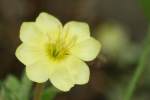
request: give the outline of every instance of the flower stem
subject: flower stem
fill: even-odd
[[[147,35],[149,35],[144,41],[144,47],[143,51],[139,60],[139,62],[137,66],[137,69],[136,69],[134,74],[130,82],[128,87],[127,88],[126,94],[125,95],[124,100],[131,100],[133,93],[136,87],[138,81],[143,71],[147,61],[146,60],[148,59],[148,55],[150,52],[150,44],[149,46],[150,42],[150,34]]]
[[[33,100],[41,100],[41,96],[44,89],[44,84],[42,84],[36,83],[36,87],[35,85],[34,91]]]

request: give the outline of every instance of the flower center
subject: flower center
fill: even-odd
[[[60,44],[58,43],[53,43],[55,44],[50,44],[51,46],[49,47],[51,47],[49,51],[50,52],[50,56],[55,59],[59,59],[65,57],[67,54],[68,56],[69,51],[68,53],[68,47]]]
[[[72,47],[75,43],[75,38],[65,38],[67,37],[63,38],[58,37],[55,41],[50,41],[49,44],[48,48],[49,46],[48,50],[50,58],[54,60],[59,60],[65,58],[68,54],[69,56],[70,51],[69,53],[70,48],[72,48]]]

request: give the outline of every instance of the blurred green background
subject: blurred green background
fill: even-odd
[[[54,15],[61,20],[64,24],[70,20],[74,20],[83,21],[89,23],[91,30],[91,35],[93,36],[102,43],[102,50],[99,56],[95,60],[91,62],[86,62],[89,64],[91,72],[90,81],[88,84],[81,86],[75,86],[70,92],[66,93],[59,92],[53,99],[56,100],[123,100],[125,92],[124,92],[133,75],[140,60],[140,56],[144,50],[143,42],[147,36],[149,32],[150,10],[150,0],[87,0],[0,0],[0,80],[5,84],[10,83],[6,81],[11,77],[15,80],[10,86],[6,85],[6,87],[15,87],[16,84],[22,84],[17,82],[16,83],[15,77],[17,80],[22,82],[22,75],[24,71],[24,65],[19,62],[15,56],[15,52],[16,48],[20,43],[19,36],[19,32],[21,23],[25,21],[34,21],[40,12],[47,12]],[[150,71],[150,63],[149,63],[150,53],[145,61],[147,62],[144,68],[139,80],[132,99],[130,100],[150,100],[150,79],[149,75]],[[30,82],[26,81],[24,82],[28,82],[25,86],[32,88]],[[18,100],[16,99],[7,99],[10,100]],[[2,92],[3,84],[0,92]],[[29,98],[33,98],[31,94]],[[17,90],[12,90],[18,92],[18,88]],[[19,91],[24,91],[23,89]]]

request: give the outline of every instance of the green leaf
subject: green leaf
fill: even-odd
[[[20,91],[19,96],[19,100],[29,100],[29,97],[32,86],[32,82],[27,78],[25,74],[23,74],[21,82]]]
[[[20,87],[20,83],[18,79],[16,77],[12,76],[7,76],[9,77],[5,80],[4,85],[5,83],[6,88],[13,92],[18,92],[18,90]]]
[[[4,99],[5,97],[5,100],[18,100],[18,91],[20,87],[20,83],[18,79],[15,77],[10,75],[10,76],[7,77],[7,78],[3,83],[1,91],[1,95],[2,95]]]
[[[144,12],[150,23],[150,0],[139,0],[139,3],[142,5],[143,9]]]
[[[3,99],[2,100],[29,100],[29,98],[32,86],[32,82],[29,80],[27,78],[25,74],[23,74],[21,81],[16,78],[16,77],[11,75],[7,77],[5,81],[0,84],[1,85],[0,96],[2,96]],[[0,99],[1,100],[1,98]]]

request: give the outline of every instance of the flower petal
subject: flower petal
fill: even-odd
[[[89,74],[90,74],[88,66],[83,62],[79,59],[75,57],[71,56],[70,56],[64,60],[63,59],[61,63],[60,61],[58,65],[57,63],[57,67],[54,68],[56,68],[54,73],[50,76],[50,79],[53,85],[57,88],[63,91],[69,91],[74,85],[75,84],[84,84],[88,82],[89,80]]]
[[[28,65],[32,64],[36,62],[40,59],[45,59],[46,57],[47,56],[43,53],[46,53],[42,51],[45,51],[43,49],[45,48],[38,46],[39,47],[28,46],[30,45],[21,44],[17,49],[15,55],[16,53],[16,56],[23,64]]]
[[[21,25],[20,34],[20,39],[24,42],[28,44],[34,45],[38,45],[42,43],[46,42],[46,36],[43,36],[45,35],[41,33],[41,32],[35,24],[34,22],[25,22]]]
[[[84,84],[88,83],[89,79],[90,73],[88,65],[76,57],[71,56],[68,60],[68,62],[65,62],[68,70],[73,79],[75,83],[76,84]]]
[[[66,26],[65,24],[63,31],[63,34],[66,34],[67,36],[76,38],[77,42],[80,41],[81,41],[89,37],[90,37],[90,32],[88,24],[83,22],[72,21],[67,23],[66,22]]]
[[[72,48],[71,49],[70,51],[72,55],[73,54],[75,56],[79,57],[81,59],[86,61],[90,61],[94,59],[98,54],[101,48],[101,46],[99,42],[93,38],[92,37],[90,38],[85,40],[77,44]]]
[[[52,72],[52,69],[50,69],[54,66],[49,65],[51,64],[45,61],[40,61],[38,62],[33,64],[29,66],[26,66],[26,69],[27,77],[31,80],[35,82],[41,83],[47,81],[48,79],[48,78]]]
[[[65,67],[67,66],[62,66],[64,65],[60,66],[58,67],[60,68],[55,69],[55,72],[50,76],[50,80],[51,82],[54,86],[62,91],[69,91],[74,85],[72,79],[72,78],[66,68]],[[54,67],[56,67],[55,65]]]
[[[40,14],[37,18],[36,21],[36,25],[40,28],[38,29],[42,29],[40,30],[45,34],[51,39],[57,38],[55,37],[57,36],[61,33],[62,29],[62,25],[60,21],[55,17],[47,13],[43,12],[41,13]]]

